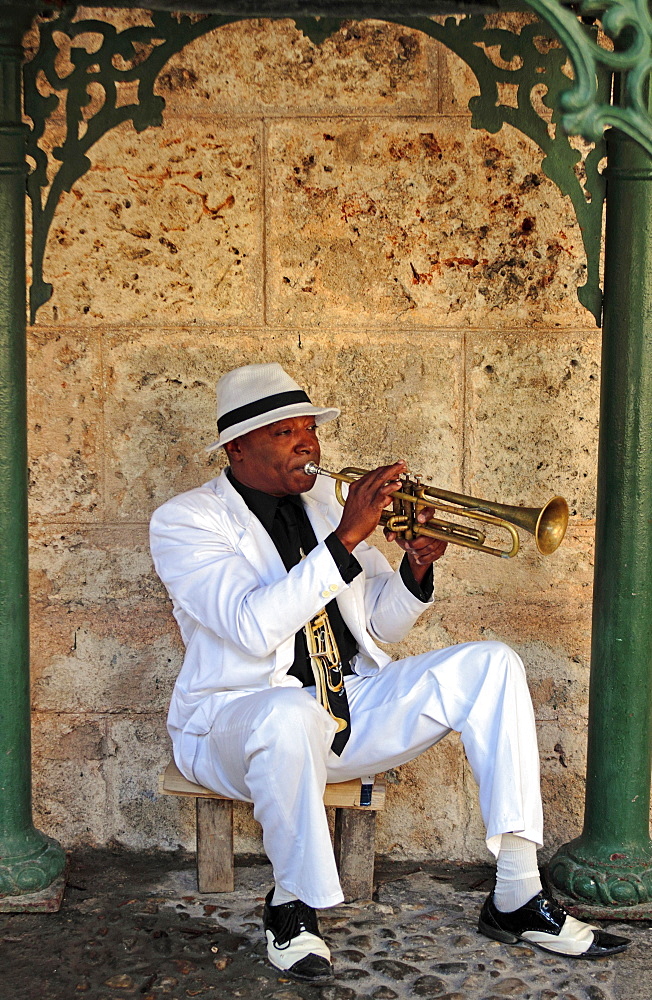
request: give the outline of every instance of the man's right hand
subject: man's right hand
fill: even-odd
[[[379,524],[382,512],[388,505],[391,494],[401,488],[398,476],[406,472],[407,465],[403,460],[391,465],[380,467],[367,473],[354,483],[350,484],[348,494],[340,523],[335,534],[350,553],[362,541],[368,537]]]

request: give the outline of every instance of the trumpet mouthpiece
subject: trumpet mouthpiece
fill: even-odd
[[[317,475],[321,471],[318,465],[313,462],[308,462],[304,467],[304,472],[308,475]]]

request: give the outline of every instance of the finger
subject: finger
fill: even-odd
[[[407,467],[405,461],[401,460],[390,465],[382,466],[373,471],[374,481],[380,482],[384,484],[396,483],[401,475],[405,473]]]
[[[435,540],[432,536],[422,535],[417,535],[411,540],[410,544],[415,548],[420,549],[432,544]]]
[[[445,551],[447,546],[446,542],[438,540],[431,540],[427,545],[418,547],[414,546],[407,549],[409,555],[418,565],[426,564],[432,562],[441,557]]]
[[[350,491],[362,495],[368,494],[373,495],[384,489],[389,493],[395,490],[400,484],[400,475],[406,470],[405,462],[399,462],[389,466],[384,466],[370,471],[350,485]]]

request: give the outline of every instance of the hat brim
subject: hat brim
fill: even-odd
[[[339,417],[341,410],[333,408],[316,407],[308,403],[300,402],[278,408],[228,427],[218,440],[205,448],[205,452],[209,454],[217,450],[230,441],[275,422],[285,419],[303,416],[314,416],[317,426]]]

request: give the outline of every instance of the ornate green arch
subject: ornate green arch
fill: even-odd
[[[74,20],[76,7],[64,7],[39,24],[39,47],[24,68],[25,109],[34,124],[28,138],[28,154],[35,163],[27,181],[33,214],[31,318],[53,291],[43,278],[43,260],[48,233],[59,199],[90,167],[89,153],[93,145],[115,126],[130,119],[137,131],[162,124],[164,99],[154,94],[154,82],[170,57],[191,42],[225,24],[253,16],[292,16],[300,29],[317,45],[339,28],[343,16],[374,16],[416,28],[446,45],[466,62],[478,80],[481,94],[471,100],[472,127],[495,132],[508,123],[538,144],[543,153],[542,170],[572,202],[581,230],[587,258],[587,280],[578,290],[578,298],[600,324],[602,298],[599,269],[604,183],[599,164],[605,154],[602,133],[606,125],[616,125],[652,151],[652,129],[644,98],[650,67],[651,23],[645,0],[585,0],[579,12],[586,21],[601,18],[605,36],[619,42],[617,53],[598,43],[598,32],[557,0],[528,0],[527,5],[547,24],[529,23],[517,32],[490,26],[486,13],[441,18],[442,3],[397,4],[381,2],[368,11],[369,4],[315,3],[294,4],[277,0],[250,4],[233,2],[207,4],[204,14],[176,14],[167,9],[153,11],[151,26],[131,27],[119,32],[109,23],[94,19]],[[62,143],[52,153],[60,165],[49,178],[46,156],[40,145],[48,120],[65,98],[66,133]],[[73,38],[89,31],[102,40],[92,54],[81,48],[71,49],[72,69],[62,74],[57,67],[57,37]],[[118,82],[138,82],[137,102],[122,107],[116,104]],[[85,121],[90,84],[99,84],[105,96],[101,107]],[[615,107],[609,100],[609,83],[614,72],[621,76],[624,104]],[[569,141],[569,135],[581,135],[594,145],[584,157]],[[552,111],[551,121],[538,113],[532,97],[545,88],[544,104]],[[500,87],[507,83],[517,93],[516,106],[501,102]],[[541,44],[551,28],[564,47]],[[568,55],[573,63],[574,81],[564,72]],[[443,5],[448,11],[459,6],[454,3]],[[38,82],[47,81],[45,95]]]

